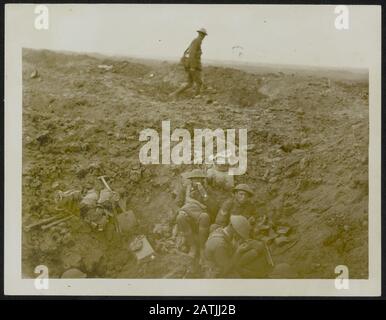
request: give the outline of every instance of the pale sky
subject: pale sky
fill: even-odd
[[[53,5],[46,5],[49,9],[49,30],[34,30],[35,5],[13,5],[13,9],[5,13],[13,28],[17,28],[24,36],[23,47],[84,52],[93,52],[149,58],[178,58],[196,35],[196,30],[201,27],[205,27],[209,33],[202,46],[203,53],[202,60],[229,60],[247,62],[300,65],[367,68],[370,64],[369,60],[375,50],[380,50],[380,33],[379,22],[374,17],[376,6],[349,6],[349,30],[336,30],[334,23],[336,16],[333,6],[301,5],[295,6],[289,5],[156,5]]]

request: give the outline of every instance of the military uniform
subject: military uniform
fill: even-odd
[[[195,38],[190,45],[186,52],[189,56],[188,58],[188,62],[185,66],[185,70],[187,74],[188,78],[187,84],[178,91],[178,94],[190,88],[195,84],[196,86],[195,93],[197,96],[200,92],[202,84],[201,71],[202,70],[201,59],[202,52],[201,47],[202,39],[198,38]]]
[[[242,253],[240,258],[238,261],[238,272],[242,278],[264,278],[268,277],[271,267],[268,262],[267,257],[267,252],[264,243],[260,241],[254,240],[248,240],[246,243],[247,247]]]
[[[195,84],[196,86],[195,95],[199,95],[202,86],[201,69],[202,71],[201,58],[202,53],[201,46],[203,38],[199,36],[193,40],[188,48],[184,51],[184,67],[188,77],[188,83],[182,87],[172,94],[173,96],[181,93],[190,88]],[[200,33],[207,35],[205,28],[204,29],[196,30]]]
[[[215,225],[221,226],[225,227],[229,222],[230,215],[242,215],[247,218],[254,217],[258,216],[257,212],[255,208],[250,201],[240,204],[237,200],[233,198],[228,200],[224,202],[218,213],[215,221]]]
[[[175,199],[175,203],[178,208],[180,208],[185,204],[187,199],[192,198],[192,194],[194,194],[194,188],[192,183],[189,179],[184,176],[185,172],[181,178],[177,180],[172,188],[174,188],[172,192]],[[211,222],[212,223],[215,221],[216,215],[218,211],[219,207],[218,201],[216,201],[216,197],[215,193],[210,186],[204,185],[207,194],[207,198],[205,202],[205,205],[207,209],[207,213],[209,214]]]
[[[188,59],[190,68],[193,69],[200,71],[202,70],[201,59],[202,52],[201,48],[202,40],[201,38],[197,37],[191,43],[188,49],[189,57]]]
[[[209,234],[210,220],[205,204],[195,199],[191,198],[187,198],[185,204],[178,212],[176,220],[178,229],[180,231],[184,234],[186,241],[190,248],[190,254],[194,257],[198,257],[202,255],[204,248],[205,244]]]
[[[189,231],[196,233],[198,232],[199,225],[205,220],[205,224],[208,225],[209,223],[209,217],[207,213],[207,207],[200,202],[194,199],[188,198],[184,204],[179,211],[177,218],[177,223],[180,230],[184,232]]]
[[[226,232],[222,227],[213,231],[210,235],[206,243],[205,248],[205,263],[206,277],[209,278],[230,277],[232,276],[231,272],[227,273],[229,268],[232,263],[232,259],[236,249],[234,245],[230,236]]]
[[[205,264],[204,266],[207,278],[266,278],[271,268],[267,260],[266,254],[266,250],[262,242],[255,240],[248,240],[244,243],[246,244],[245,249],[239,252],[236,260],[235,257],[236,249],[243,243],[235,243],[223,228],[218,228],[211,233],[207,241],[205,248]]]
[[[208,169],[207,172],[207,179],[210,185],[217,188],[217,189],[228,190],[232,189],[234,186],[234,176],[229,174],[228,172],[229,168],[226,168],[226,170],[221,170],[219,165],[214,165],[213,167]]]

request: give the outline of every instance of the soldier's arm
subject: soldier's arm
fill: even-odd
[[[238,261],[238,265],[240,266],[245,265],[253,261],[259,257],[261,256],[265,249],[263,244],[255,240],[248,240],[245,244],[245,250],[240,250],[241,255]]]
[[[258,221],[259,221],[260,216],[255,204],[254,203],[250,203],[247,210],[247,217],[251,225],[253,225]]]
[[[191,68],[195,68],[197,65],[197,56],[199,48],[199,44],[198,41],[194,40],[193,40],[190,47],[189,54],[189,60],[190,66]]]
[[[216,217],[215,223],[224,227],[229,223],[230,208],[231,204],[229,201],[226,201],[222,206],[219,211]]]
[[[184,201],[186,201],[186,199],[191,198],[191,194],[192,184],[189,182],[187,186],[186,185],[184,189],[185,193],[185,197]]]
[[[176,201],[178,207],[182,207],[184,205],[185,201],[185,192],[183,188],[178,195]]]
[[[180,183],[175,189],[173,193],[174,193],[175,197],[175,202],[178,207],[182,207],[185,203],[187,195],[187,187]]]

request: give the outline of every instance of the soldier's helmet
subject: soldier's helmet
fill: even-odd
[[[250,232],[251,228],[247,218],[241,215],[231,215],[230,219],[230,223],[233,228],[237,233],[241,237],[246,240],[250,238]]]
[[[206,174],[203,170],[199,169],[193,169],[187,176],[188,179],[197,178],[206,178]]]
[[[208,35],[207,30],[205,28],[201,28],[197,30],[197,32],[202,33],[206,35]]]
[[[244,191],[248,193],[248,194],[252,196],[254,195],[254,191],[253,190],[249,185],[245,184],[239,184],[233,188],[233,192],[240,191]]]

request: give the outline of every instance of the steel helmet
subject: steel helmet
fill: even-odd
[[[199,28],[201,29],[197,30],[197,32],[202,33],[206,35],[208,35],[206,29],[204,28]]]
[[[237,233],[239,235],[245,240],[250,238],[250,230],[251,228],[247,218],[241,215],[231,215],[230,220],[231,225]]]
[[[206,175],[204,171],[200,169],[193,169],[187,176],[188,179],[195,178],[206,178]]]
[[[245,184],[238,184],[238,185],[234,187],[233,191],[235,192],[236,191],[244,191],[248,193],[252,196],[254,194],[253,190],[249,185]]]

